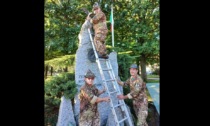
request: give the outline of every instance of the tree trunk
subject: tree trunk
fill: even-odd
[[[140,57],[140,64],[141,72],[141,76],[144,82],[147,82],[147,78],[146,69],[146,58],[144,54],[143,53]]]
[[[73,108],[75,104],[74,99],[74,98],[71,99],[72,106]]]
[[[44,75],[45,79],[47,78],[48,68],[48,64],[47,66],[46,64],[45,69]]]
[[[51,66],[50,74],[52,77],[53,71],[53,67]]]

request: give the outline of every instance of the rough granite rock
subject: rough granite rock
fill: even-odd
[[[71,101],[70,99],[66,99],[63,95],[61,98],[61,103],[59,109],[59,114],[58,119],[57,126],[76,126],[76,121],[75,123],[74,115],[72,107]]]

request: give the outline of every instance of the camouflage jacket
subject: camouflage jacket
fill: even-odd
[[[136,78],[131,77],[124,82],[124,86],[130,86],[130,93],[127,94],[127,95],[129,99],[133,99],[133,103],[136,104],[147,103],[146,87],[145,81],[144,83],[142,79],[138,74]]]
[[[97,110],[97,105],[96,100],[99,95],[99,91],[95,86],[95,85],[90,86],[86,84],[81,87],[79,96],[80,102],[80,118],[86,118],[88,115],[90,118],[94,116],[98,113]]]
[[[98,13],[91,19],[91,23],[93,23],[93,27],[96,35],[98,33],[107,34],[108,31],[106,21],[106,16],[105,15],[102,11]]]

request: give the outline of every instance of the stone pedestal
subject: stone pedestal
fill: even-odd
[[[63,96],[62,95],[61,102],[59,109],[59,114],[58,119],[57,126],[76,126],[76,121],[75,123],[74,115],[72,107],[71,100],[69,99],[67,99]]]

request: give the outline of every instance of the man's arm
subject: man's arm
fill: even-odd
[[[93,96],[92,101],[91,99],[90,103],[93,104],[105,101],[105,102],[109,102],[110,100],[110,98],[108,97],[101,98],[96,96]]]
[[[88,95],[85,91],[83,94],[83,96],[85,96],[88,100],[89,98],[90,103],[93,104],[105,101],[105,102],[109,102],[110,98],[108,97],[100,98],[99,96],[98,98],[99,94],[100,93],[101,93],[105,91],[104,89],[100,91],[98,91],[97,96],[91,93],[89,94]]]
[[[131,99],[132,99],[132,98],[137,96],[141,90],[144,82],[140,79],[134,84],[134,87],[132,91],[131,89],[131,92],[124,96],[125,95],[118,95],[117,97],[120,99],[128,99],[126,98]],[[126,85],[126,83],[130,82],[127,80],[128,81],[124,82],[124,85]]]
[[[134,86],[133,90],[131,90],[131,92],[127,94],[128,98],[131,99],[134,97],[138,96],[139,93],[139,91],[140,93],[143,88],[143,81],[142,80],[138,81],[134,84]]]
[[[104,13],[97,13],[94,17],[90,19],[90,22],[94,24],[97,24],[104,15]]]
[[[117,83],[122,86],[124,86],[124,82],[123,81],[119,81],[118,79]]]
[[[117,98],[121,100],[126,99],[129,97],[126,95],[120,94],[122,95],[117,95]]]
[[[108,102],[110,101],[110,98],[108,97],[100,98],[99,96],[96,100],[96,103],[103,102],[103,101]]]
[[[130,79],[129,77],[126,81],[122,81],[118,78],[120,77],[116,78],[118,84],[122,86],[129,86],[130,84]]]

